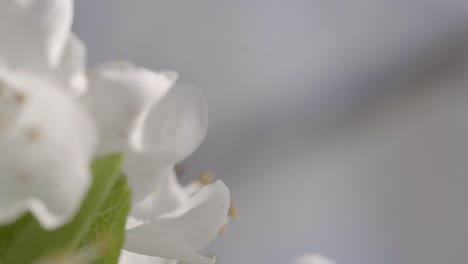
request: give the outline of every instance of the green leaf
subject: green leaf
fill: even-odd
[[[8,250],[10,245],[13,240],[24,226],[30,221],[31,221],[32,217],[29,213],[12,224],[4,226],[0,226],[0,263],[3,263],[3,258]]]
[[[131,206],[131,195],[130,188],[128,187],[126,177],[121,176],[115,186],[112,192],[106,201],[103,207],[85,238],[81,243],[81,249],[85,254],[88,249],[95,255],[91,256],[93,264],[114,264],[118,262],[118,260],[124,240],[126,219]]]
[[[49,231],[42,229],[37,221],[31,217],[27,217],[26,223],[19,223],[7,228],[4,231],[5,234],[13,234],[12,242],[7,244],[3,250],[5,254],[1,264],[27,264],[52,257],[57,260],[76,255],[78,249],[92,227],[96,226],[95,220],[100,217],[100,212],[105,209],[106,202],[111,196],[113,188],[119,180],[120,176],[120,168],[122,161],[122,155],[116,154],[95,160],[92,165],[93,179],[93,184],[80,210],[72,221],[68,224],[54,231]],[[120,218],[119,221],[125,221]]]

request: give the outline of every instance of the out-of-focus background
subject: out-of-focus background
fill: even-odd
[[[179,71],[182,80],[192,82],[205,89],[211,109],[211,125],[208,137],[200,149],[187,162],[189,175],[210,169],[228,184],[241,215],[207,251],[217,255],[220,264],[254,263],[259,264],[287,263],[299,255],[310,252],[323,254],[342,264],[414,264],[467,263],[468,256],[468,58],[468,1],[394,0],[381,1],[311,0],[203,0],[197,1],[165,0],[78,0],[75,30],[88,44],[90,64],[111,59],[129,60],[152,69],[173,69]]]

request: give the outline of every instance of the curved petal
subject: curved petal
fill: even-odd
[[[192,245],[199,250],[207,246],[210,242],[216,238],[220,230],[228,221],[228,212],[230,205],[230,193],[227,187],[220,179],[214,183],[203,187],[182,206],[175,211],[164,215],[158,219],[151,222],[151,224],[161,226],[175,231],[187,240]]]
[[[23,69],[26,67],[43,67],[47,68],[57,66],[62,55],[69,33],[72,21],[73,1],[69,0],[0,0],[0,34],[3,38],[0,42],[0,62],[10,67],[17,69]]]
[[[187,259],[187,254],[194,254],[209,244],[218,234],[220,230],[227,222],[227,216],[230,200],[229,191],[222,181],[218,181],[210,185],[204,187],[192,197],[180,208],[159,218],[127,231],[127,236],[125,245],[125,249],[137,253],[141,254],[181,260],[190,263],[208,263],[206,262],[196,262],[195,259]]]
[[[173,167],[165,164],[160,164],[153,156],[133,152],[129,152],[125,157],[123,167],[123,171],[127,178],[132,191],[132,204],[135,205],[141,202],[151,194],[156,191],[164,178],[164,176],[169,174]]]
[[[132,149],[138,150],[141,149],[141,135],[145,120],[152,106],[162,97],[163,97],[176,80],[177,74],[173,72],[164,72],[156,73],[143,68],[140,68],[128,63],[107,63],[94,68],[90,71],[89,78],[90,90],[86,96],[85,101],[97,122],[101,138],[99,153],[104,154],[117,151],[121,151],[127,147],[130,142]]]
[[[314,254],[310,254],[312,255],[306,255],[299,258],[293,263],[295,264],[334,264],[334,262],[322,256]]]
[[[58,227],[71,219],[79,208],[91,182],[89,167],[90,161],[94,153],[94,147],[96,142],[94,124],[80,104],[61,90],[50,83],[27,75],[2,71],[0,75],[0,116],[2,120],[0,128],[0,171],[0,224],[12,222],[21,215],[29,210],[33,213],[44,228],[51,229]]]
[[[177,259],[192,264],[213,264],[216,262],[214,258],[205,257],[201,255],[185,240],[176,233],[165,230],[156,226],[146,227],[144,225],[135,228],[126,234],[126,240],[124,248],[129,251],[139,254],[151,256],[155,256],[170,259]],[[151,235],[147,234],[151,231]]]
[[[163,259],[161,258],[142,255],[134,253],[124,250],[122,250],[119,260],[119,264],[177,264],[178,261],[176,260]]]
[[[132,209],[131,215],[136,218],[145,221],[153,219],[171,211],[175,210],[186,202],[188,198],[188,196],[184,189],[180,184],[174,171],[175,170],[170,170],[163,178],[156,191]]]
[[[187,84],[175,85],[169,92],[151,111],[148,117],[148,122],[144,137],[145,146],[152,154],[168,163],[174,164],[188,157],[200,144],[206,135],[208,126],[208,109],[205,97],[201,90],[194,86]]]
[[[39,75],[56,83],[58,87],[59,87],[70,93],[71,95],[78,96],[82,95],[87,91],[88,81],[85,69],[86,67],[86,48],[80,39],[75,34],[71,34],[68,39],[65,49],[57,67],[53,68],[43,67],[30,67],[25,71],[28,72]]]
[[[82,95],[86,92],[87,88],[88,82],[85,70],[86,66],[86,48],[82,41],[75,35],[71,34],[68,40],[64,51],[58,66],[54,73],[58,79],[59,83],[71,90],[72,94],[78,95]]]

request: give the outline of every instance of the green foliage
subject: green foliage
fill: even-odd
[[[115,185],[113,191],[108,197],[102,209],[96,218],[88,233],[82,242],[80,247],[82,251],[86,252],[89,247],[93,247],[98,250],[95,251],[96,254],[91,263],[96,264],[113,264],[117,263],[124,240],[126,218],[130,209],[131,203],[131,199],[130,190],[127,184],[126,177],[121,176]]]
[[[80,210],[70,223],[56,230],[50,231],[42,229],[37,221],[29,213],[14,224],[0,228],[0,250],[1,264],[59,263],[117,263],[124,235],[125,222],[130,206],[130,192],[125,179],[120,173],[120,168],[122,161],[122,156],[116,154],[95,160],[92,165],[93,179],[93,184]]]

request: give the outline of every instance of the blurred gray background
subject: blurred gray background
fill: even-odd
[[[179,71],[182,80],[195,83],[206,91],[211,109],[211,125],[208,137],[200,149],[188,161],[188,172],[193,175],[204,170],[212,170],[228,184],[241,215],[207,251],[217,255],[221,264],[255,263],[260,264],[287,263],[299,255],[310,252],[323,254],[342,264],[399,264],[468,263],[468,211],[466,207],[468,180],[468,80],[464,58],[468,29],[468,1],[391,0],[386,1],[304,0],[198,0],[78,0],[74,29],[87,44],[91,64],[109,60],[128,60],[156,70],[173,69]]]

